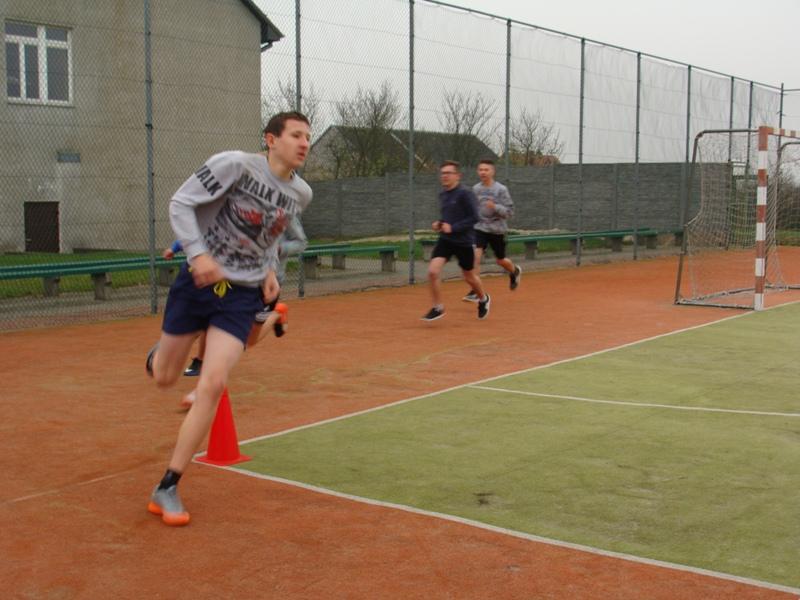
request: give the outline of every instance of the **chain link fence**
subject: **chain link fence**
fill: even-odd
[[[316,253],[289,262],[284,297],[415,282],[424,270],[421,242],[438,213],[436,167],[443,159],[457,159],[464,168],[464,184],[475,184],[474,166],[480,158],[493,158],[516,203],[512,229],[523,232],[647,229],[669,232],[681,228],[681,214],[693,214],[695,199],[687,180],[692,138],[703,129],[800,126],[800,90],[753,81],[430,0],[273,0],[198,0],[191,4],[137,0],[92,4],[38,0],[2,1],[4,101],[0,110],[0,330],[158,312],[175,267],[160,260],[162,250],[173,242],[166,209],[173,191],[213,153],[231,149],[260,151],[262,122],[275,111],[299,108],[313,120],[313,147],[303,173],[314,189],[314,201],[302,220]],[[393,247],[393,261],[385,260],[386,247]],[[634,238],[633,257],[643,251]]]

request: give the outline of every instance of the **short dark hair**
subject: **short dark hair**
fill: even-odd
[[[445,160],[440,164],[439,168],[440,170],[445,167],[448,166],[453,166],[457,172],[461,173],[460,172],[460,163],[456,161],[452,160]]]
[[[494,166],[495,164],[494,160],[490,158],[484,158],[479,160],[478,165],[482,164],[486,164]]]
[[[298,111],[288,111],[279,113],[271,117],[263,131],[264,136],[269,133],[279,137],[283,132],[287,121],[291,120],[295,120],[303,122],[310,126],[309,120],[305,115]]]

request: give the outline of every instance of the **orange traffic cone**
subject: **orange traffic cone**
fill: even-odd
[[[283,303],[276,303],[275,311],[279,313],[280,317],[278,321],[274,326],[274,333],[276,337],[282,337],[285,333],[286,327],[288,323],[288,306]]]
[[[240,454],[237,436],[227,388],[222,393],[210,434],[208,448],[205,456],[196,459],[197,461],[220,466],[231,465],[249,460],[252,458]]]

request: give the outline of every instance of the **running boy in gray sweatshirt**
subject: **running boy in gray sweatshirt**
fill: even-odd
[[[178,495],[177,484],[195,452],[209,431],[230,372],[243,352],[256,314],[277,297],[280,291],[276,271],[278,263],[278,241],[289,222],[306,208],[312,197],[311,188],[295,172],[304,162],[309,149],[310,129],[308,119],[297,111],[273,116],[263,132],[269,155],[240,152],[224,152],[213,156],[180,187],[171,200],[169,210],[171,225],[188,258],[170,290],[165,308],[160,341],[151,349],[146,361],[146,369],[160,387],[171,386],[181,376],[193,342],[200,332],[206,331],[206,347],[195,400],[183,421],[166,473],[151,495],[147,510],[158,515],[169,525],[187,525],[190,518]]]
[[[480,182],[473,186],[473,191],[478,200],[479,214],[479,220],[475,225],[475,261],[479,268],[482,256],[488,246],[492,248],[497,264],[503,268],[509,275],[511,291],[517,289],[523,270],[506,257],[506,246],[507,220],[513,216],[514,208],[513,201],[506,187],[495,180],[495,166],[493,161],[489,159],[482,159],[478,165],[477,172]],[[472,289],[462,300],[476,303],[480,298]]]

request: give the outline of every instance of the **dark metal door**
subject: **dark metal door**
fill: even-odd
[[[59,202],[25,202],[24,207],[25,252],[51,252],[56,253],[60,252],[59,235]]]

